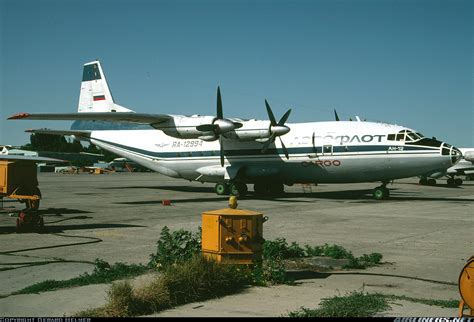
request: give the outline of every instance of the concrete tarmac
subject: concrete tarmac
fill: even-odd
[[[391,191],[390,200],[378,201],[372,200],[371,191],[379,183],[343,184],[328,184],[286,187],[287,194],[281,198],[260,200],[251,196],[239,201],[239,208],[260,211],[270,218],[264,225],[264,235],[266,239],[284,238],[290,243],[294,241],[302,245],[338,244],[359,256],[365,253],[378,252],[383,254],[383,265],[365,270],[343,271],[298,280],[296,286],[278,286],[266,288],[251,288],[242,293],[201,303],[193,303],[162,312],[155,316],[280,316],[301,307],[316,308],[321,298],[361,290],[428,299],[460,299],[456,282],[468,258],[474,255],[473,231],[474,227],[474,181],[467,181],[459,188],[448,188],[442,179],[436,187],[418,185],[416,178],[399,180],[388,186]],[[166,225],[172,230],[182,229],[196,231],[201,224],[201,212],[227,207],[228,197],[215,195],[212,184],[192,183],[162,176],[155,173],[118,173],[97,175],[40,173],[38,177],[43,197],[40,207],[48,233],[15,234],[15,217],[8,215],[23,207],[17,201],[5,199],[0,214],[0,296],[0,316],[61,316],[104,304],[108,285],[93,285],[31,295],[9,295],[15,291],[47,279],[64,280],[92,271],[94,259],[99,258],[108,262],[147,263],[151,253],[155,252],[161,229]],[[403,301],[398,301],[384,316],[457,316],[457,309],[449,309]],[[171,199],[171,206],[162,206],[163,199]]]

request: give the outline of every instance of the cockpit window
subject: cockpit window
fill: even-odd
[[[412,142],[417,141],[423,138],[423,134],[413,132],[409,130],[402,130],[395,134],[390,134],[387,136],[387,140],[392,141],[401,141]]]

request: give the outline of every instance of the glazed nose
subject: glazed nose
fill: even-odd
[[[451,154],[451,160],[453,164],[457,163],[462,157],[462,152],[457,148],[453,146],[452,148],[451,146],[450,156]]]
[[[442,155],[449,155],[451,158],[452,165],[458,162],[462,157],[462,154],[460,150],[454,147],[449,144],[445,143],[444,142],[441,146],[442,151]]]

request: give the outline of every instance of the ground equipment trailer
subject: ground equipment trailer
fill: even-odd
[[[37,172],[37,167],[36,162],[27,160],[0,160],[0,199],[5,197],[18,200],[26,205],[26,209],[20,212],[19,216],[16,223],[17,232],[21,232],[29,230],[41,230],[44,225],[43,218],[39,215],[37,211],[39,207],[41,197],[41,193],[38,187]]]

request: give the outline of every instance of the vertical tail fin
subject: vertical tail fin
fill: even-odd
[[[115,104],[100,63],[99,61],[95,61],[84,64],[84,65],[79,102],[78,107],[78,112],[130,112],[133,111],[119,105]]]

